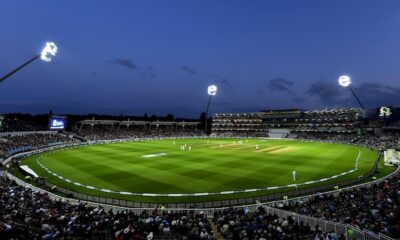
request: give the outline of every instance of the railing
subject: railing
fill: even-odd
[[[384,181],[392,178],[399,174],[400,174],[400,168],[399,166],[396,170],[389,174],[381,178],[375,180],[360,184],[342,188],[340,189],[330,191],[319,193],[317,194],[321,196],[328,195],[337,195],[342,191],[350,190],[351,189],[364,187],[368,187],[372,185],[379,184]],[[289,204],[299,202],[306,202],[310,200],[314,195],[307,195],[309,196],[304,196],[292,198],[285,200],[272,201],[267,203],[265,203],[269,206],[277,206],[281,204]]]
[[[282,200],[286,193],[279,193],[272,195],[239,199],[223,200],[219,201],[207,202],[170,203],[162,204],[153,203],[135,202],[127,200],[115,199],[90,195],[81,193],[77,193],[57,186],[57,190],[65,195],[72,194],[75,201],[84,201],[96,205],[107,205],[112,208],[121,209],[144,209],[163,208],[171,210],[172,209],[179,211],[189,211],[195,209],[201,210],[203,211],[207,209],[224,209],[228,207],[235,206],[243,207],[243,206],[256,208],[260,204],[253,204],[256,202],[263,203],[268,206],[272,207],[276,207],[282,204],[286,204],[298,202],[307,202],[315,194],[298,197],[293,197],[286,200]],[[400,173],[400,168],[395,170],[395,171],[388,175],[379,179],[369,182],[326,192],[321,192],[315,191],[311,193],[317,192],[321,196],[330,194],[337,195],[342,191],[356,188],[369,186],[374,184],[378,184],[387,179],[391,178]],[[20,184],[26,186],[31,186],[38,190],[39,188],[35,187],[30,184],[23,181],[8,173],[9,178],[15,179]],[[61,197],[53,193],[49,193],[57,198]],[[46,183],[49,188],[50,188],[54,185]],[[274,197],[279,197],[280,200],[274,200]],[[69,198],[70,201],[73,198]],[[268,200],[262,200],[266,198]]]
[[[197,201],[182,203],[174,203],[172,202],[164,204],[153,204],[145,202],[132,201],[115,198],[98,196],[72,191],[63,187],[57,186],[57,191],[71,195],[75,198],[88,201],[97,202],[103,204],[108,204],[117,205],[123,207],[148,208],[151,207],[184,208],[203,208],[224,207],[241,205],[252,204],[256,202],[269,202],[283,199],[284,198],[292,198],[329,190],[337,186],[344,187],[358,183],[359,183],[372,176],[375,172],[379,158],[375,162],[374,168],[360,178],[356,179],[351,179],[340,182],[333,183],[315,187],[277,192],[278,193],[269,193],[262,196],[251,197],[231,199],[216,201]],[[118,142],[155,140],[155,138],[146,138],[142,139],[136,138],[130,139],[102,140],[82,143],[71,143],[48,147],[28,152],[15,155],[6,160],[3,164],[7,164],[11,160],[16,157],[24,157],[39,153],[56,149],[75,147],[86,145],[99,144],[104,144]],[[50,188],[56,186],[46,181],[46,185]],[[156,138],[159,139],[172,139],[169,137],[167,138]],[[200,136],[196,138],[204,138],[204,136]],[[192,137],[180,137],[183,138],[194,138]]]
[[[335,232],[338,236],[343,235],[346,239],[351,240],[393,240],[393,238],[387,236],[381,233],[377,234],[373,232],[363,229],[363,230],[355,226],[347,224],[343,224],[324,220],[320,218],[316,218],[300,214],[266,206],[265,206],[267,213],[276,215],[280,218],[285,218],[292,217],[294,221],[300,224],[301,222],[310,226],[313,230],[318,226],[321,230],[323,232],[327,233],[331,232]]]
[[[178,212],[189,211],[195,213],[204,212],[207,216],[212,217],[215,211],[220,211],[226,209],[233,203],[240,206],[233,207],[234,209],[243,208],[247,208],[251,211],[255,211],[261,205],[265,207],[269,213],[276,214],[280,217],[285,217],[292,216],[295,221],[307,223],[312,227],[319,226],[325,232],[329,232],[333,231],[339,234],[345,235],[346,239],[379,240],[391,240],[392,238],[382,234],[376,234],[367,230],[363,230],[351,225],[346,225],[304,215],[275,208],[273,207],[281,204],[285,204],[298,201],[308,201],[313,195],[306,196],[276,201],[263,201],[265,204],[254,204],[255,200],[261,202],[264,197],[270,198],[271,196],[258,197],[242,199],[217,201],[215,202],[193,203],[185,204],[154,204],[133,202],[124,200],[105,198],[87,195],[73,192],[66,189],[58,188],[62,192],[66,194],[71,193],[77,194],[74,199],[70,198],[65,198],[32,185],[23,181],[9,173],[5,173],[9,178],[15,180],[20,185],[43,193],[47,193],[51,199],[62,199],[72,204],[86,203],[90,206],[101,206],[108,210],[118,211],[127,210],[133,211],[134,213],[139,214],[143,211],[150,211],[155,208],[167,211]],[[331,194],[338,195],[341,191],[378,184],[395,176],[400,173],[400,167],[392,173],[379,179],[373,181],[322,193],[317,193],[321,195]],[[278,194],[281,200],[285,193]],[[302,192],[307,190],[298,190]]]
[[[175,139],[196,138],[206,138],[203,136],[198,136],[196,137],[185,137],[173,138],[169,137],[161,138],[132,138],[122,139],[104,140],[100,140],[84,142],[78,142],[80,143],[74,142],[66,143],[53,146],[46,146],[30,151],[19,153],[9,157],[8,158],[4,160],[3,165],[5,165],[12,161],[14,159],[19,158],[26,157],[31,155],[62,148],[76,147],[88,145],[102,144],[113,143],[123,142],[138,141],[156,140],[169,139]]]
[[[291,217],[298,223],[302,222],[308,225],[314,230],[317,226],[324,232],[334,232],[338,235],[344,235],[349,240],[393,240],[393,239],[381,233],[377,234],[367,230],[363,230],[351,225],[338,223],[296,213],[268,206],[270,203],[264,204],[256,204],[232,207],[232,208],[237,209],[246,208],[250,211],[254,212],[258,207],[263,206],[269,214],[274,214],[281,218],[286,218]],[[62,199],[72,204],[80,204],[85,203],[90,206],[96,207],[101,206],[107,210],[120,211],[126,210],[134,212],[136,214],[140,214],[144,211],[150,211],[154,209],[153,207],[145,208],[134,208],[120,207],[118,206],[93,202],[61,197],[55,194],[46,191],[23,181],[9,173],[6,173],[7,176],[18,184],[27,188],[47,194],[51,200],[57,200]],[[208,218],[212,218],[215,211],[221,211],[228,208],[225,207],[221,208],[190,209],[174,208],[176,209],[160,208],[159,211],[181,212],[204,213]],[[0,172],[0,176],[4,176],[4,172]],[[380,182],[388,178],[385,178],[379,179]],[[395,174],[399,172],[400,168],[395,171]],[[361,186],[359,185],[355,187]]]
[[[210,208],[236,206],[240,205],[253,204],[256,202],[270,202],[275,201],[279,202],[284,198],[293,198],[306,195],[313,194],[317,192],[321,192],[332,189],[337,186],[344,187],[358,183],[372,176],[376,169],[376,165],[368,174],[364,174],[362,178],[346,180],[347,181],[338,182],[316,187],[283,192],[279,192],[261,196],[242,198],[230,199],[215,201],[191,202],[189,201],[185,203],[174,203],[172,202],[164,204],[161,203],[155,204],[144,202],[132,201],[108,197],[103,197],[77,192],[46,182],[47,187],[52,188],[50,187],[56,186],[58,191],[65,194],[69,194],[78,199],[106,204],[117,205],[123,207],[147,208],[151,207],[183,208],[187,208],[191,209],[196,208]]]
[[[135,202],[124,200],[107,198],[78,193],[58,187],[56,188],[61,192],[74,195],[74,199],[70,198],[65,198],[32,185],[21,180],[9,173],[6,173],[9,178],[15,180],[18,184],[28,188],[48,194],[51,199],[64,199],[72,204],[85,203],[91,206],[102,206],[108,210],[118,211],[125,210],[129,210],[139,214],[145,210],[149,211],[155,208],[175,212],[190,211],[194,213],[202,212],[211,218],[215,211],[223,210],[233,205],[233,208],[247,208],[251,211],[253,211],[262,204],[254,204],[254,202],[265,202],[262,205],[266,207],[268,212],[283,217],[291,216],[297,221],[302,221],[313,227],[317,225],[325,232],[335,231],[338,234],[344,234],[347,239],[379,239],[388,240],[393,239],[382,234],[376,234],[366,230],[362,230],[356,227],[328,221],[275,208],[278,204],[300,201],[307,201],[315,194],[301,197],[293,197],[296,196],[319,192],[325,189],[331,189],[335,186],[345,186],[359,182],[364,180],[372,175],[376,169],[377,165],[376,163],[373,170],[361,179],[355,179],[314,188],[274,194],[265,196],[239,199],[235,199],[209,202],[199,202],[179,204],[156,204]],[[393,172],[393,173],[371,182],[363,183],[356,185],[322,193],[318,193],[319,195],[330,194],[337,194],[345,190],[377,184],[400,173],[400,167]],[[54,149],[88,144],[77,144],[75,143],[46,148],[19,155],[13,157],[20,157],[38,153]],[[116,141],[104,141],[96,142],[97,144],[102,143],[119,142],[124,140],[118,140]],[[283,199],[284,195],[290,199],[273,201],[277,199]],[[47,182],[49,187],[53,186]]]
[[[17,132],[2,132],[0,133],[0,137],[7,136],[21,136],[31,134],[56,134],[59,132],[55,131],[21,131]]]
[[[238,206],[254,204],[256,202],[282,202],[282,199],[287,198],[291,198],[298,199],[295,197],[302,198],[297,196],[301,196],[324,192],[324,191],[332,189],[337,186],[340,186],[340,190],[345,189],[345,186],[353,185],[362,181],[372,176],[372,172],[358,179],[352,179],[337,183],[333,183],[321,186],[310,188],[295,190],[284,192],[271,193],[267,195],[251,197],[230,199],[213,201],[188,201],[184,203],[180,203],[172,202],[173,199],[166,203],[152,203],[126,200],[117,198],[105,197],[78,192],[73,191],[48,182],[46,182],[46,185],[50,190],[54,185],[59,193],[60,192],[66,195],[70,195],[77,199],[105,204],[116,205],[121,207],[136,208],[159,208],[163,207],[168,208],[190,209],[197,208],[201,209],[206,208],[216,208],[234,206]],[[329,191],[330,194],[333,191]]]

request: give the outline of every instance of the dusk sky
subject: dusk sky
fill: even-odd
[[[400,106],[400,1],[338,0],[334,1],[306,0],[246,1],[196,0],[90,1],[35,1],[1,0],[0,5],[0,76],[4,75],[36,54],[40,52],[46,41],[56,41],[60,50],[53,62],[48,63],[38,60],[0,84],[0,113],[18,112],[45,113],[51,108],[55,114],[78,113],[133,114],[172,114],[182,117],[197,117],[205,109],[208,98],[206,88],[211,83],[218,85],[219,91],[212,103],[211,112],[241,112],[289,108],[312,109],[358,106],[348,90],[338,86],[337,79],[342,73],[351,76],[354,89],[368,109],[384,105]]]

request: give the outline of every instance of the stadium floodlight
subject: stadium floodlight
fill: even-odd
[[[57,49],[58,51],[57,45],[53,42],[47,42],[41,53],[40,57],[43,61],[50,62],[55,55],[57,54]]]
[[[211,98],[217,94],[217,89],[218,89],[216,85],[210,85],[209,87],[208,85],[207,93],[208,91],[209,98],[206,110],[205,119],[205,132],[207,135],[208,131],[208,115],[209,107],[211,102]]]
[[[35,56],[20,66],[11,71],[11,72],[0,78],[0,82],[4,81],[5,80],[20,70],[28,65],[34,61],[39,58],[44,61],[48,62],[52,61],[52,59],[57,53],[58,48],[56,44],[53,42],[46,42],[46,44],[44,48],[42,49],[41,53]]]
[[[346,75],[343,75],[339,77],[338,81],[339,85],[343,87],[347,87],[350,86],[351,82],[351,81],[350,77]]]
[[[343,75],[339,77],[338,80],[339,85],[343,87],[348,88],[358,103],[361,107],[363,109],[365,109],[363,104],[362,104],[360,100],[353,90],[350,86],[352,82],[350,77],[346,75]]]
[[[217,86],[213,85],[209,85],[211,86],[208,86],[208,95],[213,96],[215,96],[217,92]]]

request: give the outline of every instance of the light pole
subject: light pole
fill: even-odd
[[[217,86],[213,85],[209,85],[211,86],[208,86],[208,92],[209,98],[206,110],[205,119],[205,132],[207,135],[208,131],[208,114],[209,108],[211,101],[212,97],[216,95],[217,91]]]
[[[41,53],[35,56],[29,60],[13,70],[4,76],[0,78],[0,83],[20,70],[34,61],[39,58],[44,61],[49,62],[52,60],[52,56],[53,58],[56,54],[58,49],[55,43],[53,42],[47,42]]]
[[[343,87],[348,88],[357,101],[359,105],[360,105],[362,109],[365,109],[364,106],[353,90],[350,86],[351,85],[351,81],[350,77],[346,75],[343,75],[339,77],[338,81],[339,85]]]

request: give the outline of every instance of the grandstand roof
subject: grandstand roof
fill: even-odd
[[[153,125],[151,126],[157,125],[161,126],[162,125],[167,126],[167,125],[188,126],[195,126],[200,124],[200,122],[189,122],[181,121],[183,122],[169,121],[134,121],[126,120],[122,121],[112,120],[96,120],[91,119],[87,120],[83,120],[79,122],[80,124],[85,125],[127,125]]]
[[[300,112],[300,110],[298,109],[276,109],[272,110],[264,110],[260,111],[263,113],[276,112],[278,113],[283,112]]]
[[[146,125],[150,123],[149,121],[132,121],[128,120],[126,121],[120,121],[120,125]]]
[[[111,120],[83,120],[79,122],[80,124],[87,125],[110,125],[115,124],[120,122],[121,121]]]

